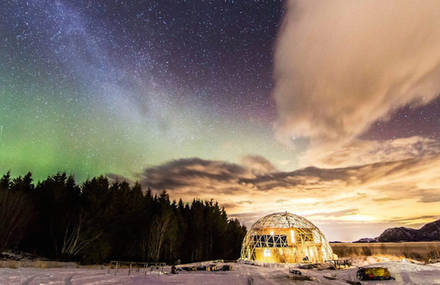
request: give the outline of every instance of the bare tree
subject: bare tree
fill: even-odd
[[[165,239],[169,226],[171,219],[171,214],[167,212],[167,214],[156,216],[153,221],[150,233],[149,246],[149,257],[153,260],[158,261],[159,259],[163,243]]]
[[[104,232],[100,231],[88,237],[82,231],[82,215],[80,214],[77,222],[70,226],[66,226],[65,231],[63,242],[63,245],[61,249],[61,255],[66,256],[75,256],[79,254],[81,250],[82,250],[100,237]]]

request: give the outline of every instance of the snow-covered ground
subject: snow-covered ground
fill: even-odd
[[[335,271],[327,270],[300,270],[306,275],[314,277],[315,281],[293,281],[288,278],[288,268],[271,268],[242,264],[233,264],[233,270],[228,272],[181,272],[177,274],[159,274],[159,272],[133,272],[128,276],[128,269],[120,269],[116,274],[115,270],[78,268],[55,268],[51,269],[29,268],[20,268],[16,269],[6,268],[0,268],[0,284],[70,284],[75,285],[128,284],[136,285],[145,284],[153,285],[172,284],[199,284],[203,285],[220,284],[232,285],[237,284],[246,285],[269,284],[347,284],[346,280],[356,281],[356,268]],[[362,284],[440,284],[440,264],[428,265],[423,265],[406,262],[386,262],[374,265],[387,266],[396,280],[375,282],[362,282]],[[335,278],[335,280],[327,280],[324,276]],[[168,273],[170,268],[165,268]]]

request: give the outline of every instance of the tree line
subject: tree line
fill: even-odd
[[[30,173],[12,179],[8,171],[0,180],[0,253],[6,249],[14,249],[57,260],[73,260],[88,264],[106,262],[110,260],[157,261],[170,263],[187,262],[216,259],[235,259],[239,257],[242,240],[247,230],[235,219],[229,219],[224,209],[219,207],[218,202],[194,200],[190,203],[171,201],[166,191],[154,195],[150,189],[144,192],[138,182],[132,185],[126,182],[110,182],[108,178],[103,176],[95,177],[80,184],[76,183],[73,176],[69,176],[64,173],[59,173],[35,184]]]

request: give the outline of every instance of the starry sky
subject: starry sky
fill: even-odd
[[[205,158],[235,160],[250,152],[257,152],[282,160],[293,155],[272,141],[271,124],[275,116],[274,103],[270,95],[272,86],[271,73],[273,43],[279,24],[283,6],[280,1],[22,1],[2,1],[0,73],[1,77],[1,170],[9,169],[22,173],[30,168],[39,179],[58,169],[74,172],[79,178],[112,172],[130,176],[144,166],[182,157],[200,156]]]
[[[58,171],[70,172],[80,181],[100,174],[140,181],[155,190],[167,189],[172,197],[218,199],[230,214],[249,224],[264,213],[281,209],[305,215],[325,229],[332,239],[348,240],[377,234],[390,225],[418,225],[440,217],[440,179],[437,165],[440,159],[440,108],[438,70],[440,36],[429,28],[437,26],[439,7],[430,0],[418,7],[422,18],[410,13],[414,7],[408,2],[396,9],[394,0],[384,6],[380,15],[370,15],[381,3],[375,0],[368,5],[342,2],[310,4],[302,0],[205,0],[162,0],[106,1],[88,0],[20,1],[8,0],[0,2],[0,171],[20,175],[32,170],[36,181]],[[399,21],[387,21],[394,18],[407,20],[415,26],[402,30]],[[374,19],[384,32],[370,34]],[[334,220],[333,226],[323,223],[329,217]],[[344,235],[339,234],[341,228],[348,229]],[[426,38],[414,38],[417,33]]]

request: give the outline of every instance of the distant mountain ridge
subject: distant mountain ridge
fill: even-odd
[[[391,228],[384,231],[377,239],[380,242],[387,242],[410,241],[431,241],[440,240],[440,218],[439,220],[426,224],[418,230],[410,228],[402,227]]]
[[[425,241],[440,241],[440,218],[439,220],[426,224],[422,227],[420,229],[416,229],[404,227],[396,227],[387,229],[379,236],[373,239],[369,238],[364,238],[355,242],[401,242],[406,241],[410,242]]]

